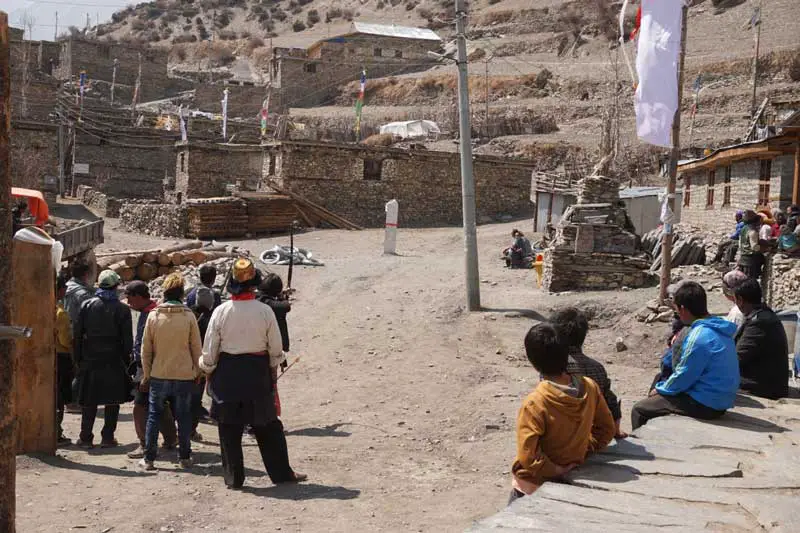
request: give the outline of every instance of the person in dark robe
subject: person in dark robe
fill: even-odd
[[[77,369],[77,399],[82,411],[80,439],[77,444],[83,448],[93,448],[93,428],[99,405],[104,405],[104,426],[101,433],[101,447],[110,448],[118,446],[115,434],[121,404],[130,401],[132,384],[128,372],[133,344],[133,329],[130,308],[119,301],[117,290],[121,278],[113,271],[107,270],[99,274],[97,295],[81,304],[77,319],[73,325],[73,353]]]
[[[774,400],[788,396],[788,383],[789,377],[788,360],[789,348],[784,328],[778,316],[762,302],[762,292],[759,283],[749,278],[734,290],[736,305],[744,315],[744,322],[736,333],[735,339],[741,377],[741,389],[758,396]]]
[[[228,488],[238,489],[243,486],[245,479],[242,439],[245,426],[251,426],[269,477],[275,484],[305,481],[308,476],[295,472],[290,466],[283,426],[276,413],[273,392],[279,366],[284,360],[281,335],[274,312],[265,304],[257,300],[256,291],[261,283],[261,276],[250,259],[240,257],[233,265],[227,289],[232,296],[231,300],[222,304],[214,312],[209,323],[199,367],[209,375],[208,393],[212,400],[211,417],[217,421],[225,483]]]

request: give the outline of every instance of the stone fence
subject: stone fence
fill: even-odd
[[[793,258],[780,254],[768,256],[763,275],[762,285],[765,291],[765,299],[769,306],[777,310],[800,310],[800,258]]]
[[[186,206],[170,204],[152,204],[126,203],[120,210],[120,220],[122,228],[128,231],[163,237],[185,237],[188,230],[188,218]]]
[[[76,193],[77,198],[86,206],[106,218],[115,218],[119,217],[120,209],[124,201],[117,198],[111,197],[89,186],[83,185],[78,185]]]

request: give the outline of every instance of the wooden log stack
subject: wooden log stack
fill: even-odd
[[[207,239],[244,237],[248,232],[248,216],[246,203],[239,198],[227,197],[213,198],[189,200],[186,203],[188,211],[188,231],[191,237]]]
[[[293,221],[299,217],[294,201],[289,196],[277,194],[253,193],[241,193],[240,195],[246,202],[248,221],[247,225],[248,233],[255,234],[282,232],[287,232]]]
[[[149,281],[186,267],[194,267],[209,261],[236,256],[236,252],[226,250],[221,247],[203,247],[201,241],[196,241],[158,250],[128,251],[117,253],[101,258],[98,262],[101,268],[110,269],[119,274],[123,282],[129,282],[135,280]],[[120,259],[115,262],[109,262],[114,259]]]

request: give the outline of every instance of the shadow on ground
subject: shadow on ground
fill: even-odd
[[[351,500],[358,497],[362,491],[338,486],[329,486],[312,483],[301,483],[297,484],[286,484],[268,487],[247,487],[241,488],[242,492],[248,493],[259,496],[278,499],[299,501],[320,499],[337,500]]]

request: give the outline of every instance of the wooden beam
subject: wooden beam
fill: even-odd
[[[11,102],[10,95],[10,52],[8,14],[0,10],[0,296],[0,325],[10,325],[12,312],[10,297],[13,281],[12,256],[13,244],[11,212],[10,135]],[[15,378],[16,364],[13,340],[0,340],[0,488],[0,532],[15,533],[15,463],[16,459],[15,424]]]
[[[767,158],[785,154],[782,150],[775,150],[773,144],[772,148],[767,141],[756,145],[733,148],[721,151],[705,159],[693,162],[686,163],[679,166],[679,172],[685,172],[695,170],[713,168],[731,163],[739,160],[751,158]]]

